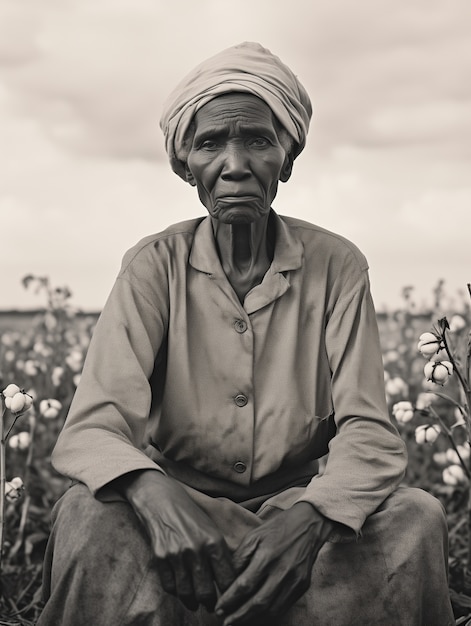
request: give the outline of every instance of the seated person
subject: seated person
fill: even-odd
[[[401,486],[406,464],[405,446],[388,418],[379,337],[364,256],[352,243],[311,223],[277,215],[272,208],[279,182],[289,181],[294,161],[305,145],[311,114],[310,98],[294,74],[280,59],[258,44],[246,43],[227,49],[199,65],[176,88],[165,105],[161,123],[172,169],[195,189],[209,215],[178,224],[142,240],[125,255],[120,272],[94,332],[79,386],[53,455],[54,468],[75,481],[53,510],[53,526],[44,566],[45,607],[37,626],[150,626],[267,624],[283,626],[454,625],[447,587],[447,529],[442,506],[426,492]],[[329,454],[320,473],[317,459]]]

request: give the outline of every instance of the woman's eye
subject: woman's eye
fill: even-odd
[[[200,145],[201,149],[212,150],[216,149],[218,144],[214,141],[210,140],[206,140]]]
[[[257,137],[251,141],[251,145],[255,147],[265,147],[268,145],[268,141],[266,139],[261,137]]]

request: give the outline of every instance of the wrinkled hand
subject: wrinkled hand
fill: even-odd
[[[220,598],[216,606],[216,612],[224,617],[224,626],[246,623],[258,617],[275,618],[285,611],[309,589],[312,568],[318,553],[331,531],[333,524],[319,513],[308,502],[300,502],[249,533],[237,549],[233,556],[234,565],[238,575],[235,581]]]
[[[155,556],[157,569],[164,590],[178,597],[189,610],[196,610],[201,603],[212,612],[217,600],[216,586],[222,594],[236,578],[229,549],[221,533],[208,516],[196,504],[177,482],[157,471],[148,470],[133,473],[118,479],[117,489],[127,498],[148,533]]]

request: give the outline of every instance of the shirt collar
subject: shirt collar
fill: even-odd
[[[290,228],[286,222],[272,210],[271,216],[275,224],[276,240],[273,261],[270,270],[274,273],[279,273],[300,268],[302,264],[303,248],[302,242],[296,236],[296,230]],[[210,217],[208,215],[197,227],[194,237],[189,259],[190,265],[197,270],[210,275],[218,275],[223,273],[217,250]]]

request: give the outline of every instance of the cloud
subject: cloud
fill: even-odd
[[[4,0],[0,5],[0,64],[4,66],[15,66],[23,64],[35,58],[38,51],[36,46],[35,37],[38,28],[39,18],[39,8],[30,0],[26,0],[20,4],[12,0]]]
[[[296,164],[292,181],[280,187],[277,210],[321,224],[352,239],[367,254],[379,303],[394,301],[405,282],[432,286],[440,276],[461,285],[468,263],[466,240],[469,231],[471,127],[468,114],[471,97],[471,4],[466,0],[412,0],[392,5],[389,0],[325,1],[299,0],[291,7],[269,0],[240,0],[236,8],[226,0],[99,0],[0,0],[0,144],[7,149],[1,159],[0,212],[4,221],[20,224],[21,238],[6,238],[0,253],[9,270],[3,304],[27,303],[15,289],[23,273],[45,271],[56,281],[69,283],[82,306],[102,306],[124,251],[143,235],[203,212],[193,191],[169,171],[158,124],[162,102],[184,73],[201,60],[227,46],[246,40],[261,41],[295,70],[313,98],[315,114],[307,148]]]
[[[429,141],[435,137],[438,143],[444,138],[437,137],[435,113],[441,123],[444,107],[459,109],[461,120],[465,110],[471,106],[471,84],[467,78],[471,73],[471,4],[461,1],[446,3],[428,3],[417,1],[392,5],[388,2],[369,0],[358,3],[335,1],[314,6],[313,19],[300,22],[301,33],[296,31],[299,71],[306,79],[314,101],[315,115],[314,131],[318,147],[327,152],[342,142],[373,149],[392,143],[403,144]],[[421,119],[420,128],[415,129],[412,137],[401,129],[411,127],[417,119]],[[471,140],[467,118],[463,133]],[[386,120],[391,132],[385,133]]]
[[[460,98],[462,112],[469,103],[471,62],[468,21],[471,16],[469,3],[453,0],[445,6],[417,1],[393,7],[385,1],[370,0],[354,3],[339,1],[313,3],[301,0],[291,12],[282,11],[267,0],[255,3],[242,0],[238,10],[233,12],[226,1],[179,2],[180,12],[170,2],[139,0],[135,2],[47,1],[38,6],[32,1],[19,4],[9,0],[2,14],[2,35],[6,35],[0,55],[10,68],[3,78],[17,97],[17,105],[25,114],[37,116],[52,141],[83,154],[99,154],[120,158],[164,159],[158,120],[163,100],[180,77],[198,61],[225,46],[244,39],[259,39],[293,66],[313,95],[318,123],[315,130],[319,148],[329,149],[342,142],[373,147],[387,143],[426,140],[435,132],[435,113],[449,100],[450,113],[455,105],[452,98]],[[404,131],[419,118],[422,122],[412,138]],[[247,23],[246,9],[250,7],[251,20]]]
[[[24,61],[11,67],[11,59],[7,57],[7,70],[3,74],[5,83],[15,96],[17,109],[27,116],[33,116],[38,119],[51,139],[66,148],[80,153],[103,154],[116,157],[147,158],[162,157],[161,138],[158,122],[162,99],[160,80],[165,71],[163,46],[155,30],[158,14],[154,11],[149,21],[144,12],[123,3],[112,11],[98,10],[90,3],[79,4],[69,1],[60,6],[55,3],[46,4],[41,15],[32,20],[26,8],[22,20],[17,11],[2,28],[22,33],[23,47],[19,46],[16,58]]]

